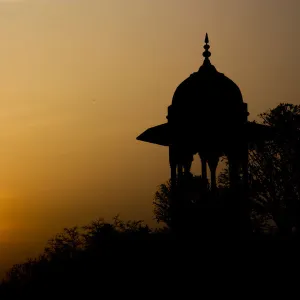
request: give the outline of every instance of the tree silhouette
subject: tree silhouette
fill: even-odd
[[[166,226],[167,228],[172,229],[172,222],[173,214],[171,210],[172,201],[172,197],[175,193],[176,209],[178,213],[179,230],[185,235],[197,235],[202,238],[212,237],[216,238],[218,236],[224,231],[226,227],[225,222],[227,217],[229,220],[229,211],[225,209],[225,204],[228,199],[229,194],[227,192],[226,188],[219,189],[216,193],[210,190],[209,186],[207,186],[207,182],[203,180],[201,176],[197,176],[191,175],[191,176],[181,179],[177,185],[175,192],[171,194],[171,185],[170,181],[160,185],[154,196],[153,205],[154,218],[157,222]],[[239,227],[236,223],[235,226]]]
[[[154,218],[158,223],[162,223],[169,227],[171,226],[171,216],[170,209],[171,189],[171,184],[170,180],[165,183],[159,185],[158,189],[155,194],[153,204],[154,208],[153,209],[154,214]]]
[[[70,294],[76,294],[75,286],[79,290],[89,289],[90,290],[96,290],[98,286],[97,282],[108,282],[112,277],[116,282],[120,282],[123,278],[114,278],[115,272],[122,272],[122,270],[138,269],[146,266],[151,263],[144,259],[149,257],[151,249],[149,242],[155,243],[160,232],[151,229],[141,221],[131,221],[125,222],[121,220],[116,216],[111,224],[101,219],[96,220],[85,226],[66,228],[61,232],[48,241],[44,251],[38,258],[30,259],[23,263],[14,265],[7,273],[5,280],[0,285],[0,296],[5,295],[20,296],[38,294],[46,290],[52,295],[58,295],[61,290],[66,291]]]
[[[299,211],[300,191],[300,110],[300,105],[286,104],[282,103],[274,109],[260,115],[264,124],[274,127],[276,130],[276,135],[274,139],[267,143],[262,147],[250,153],[251,169],[254,179],[254,183],[258,185],[260,201],[264,203],[272,215],[275,222],[280,232],[285,235],[292,233],[292,227],[299,227],[296,217]]]
[[[273,129],[275,134],[271,140],[261,143],[250,148],[249,153],[249,167],[250,189],[249,189],[252,208],[254,227],[269,229],[273,227],[271,222],[275,223],[280,234],[285,236],[291,234],[300,225],[297,216],[299,214],[300,194],[300,106],[291,104],[281,103],[277,107],[259,115],[261,123],[269,126]],[[228,167],[219,175],[219,184],[222,186],[228,186]]]

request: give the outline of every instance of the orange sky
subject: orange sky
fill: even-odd
[[[300,67],[300,0],[225,0],[31,0],[0,0],[0,196],[0,273],[6,265],[35,253],[49,237],[65,226],[80,225],[100,216],[110,219],[119,212],[123,218],[145,219],[149,223],[152,217],[151,202],[157,185],[168,179],[168,149],[135,141],[136,136],[149,127],[166,121],[167,107],[178,84],[202,65],[203,40],[206,31],[210,34],[212,61],[219,71],[224,73],[238,84],[249,107],[250,118],[255,118],[257,114],[282,102],[298,103],[300,98],[298,74]]]

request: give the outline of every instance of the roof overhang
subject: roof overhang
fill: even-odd
[[[168,123],[165,123],[160,125],[149,128],[137,137],[137,140],[163,146],[170,146],[172,142],[171,139],[171,132],[170,127]],[[245,134],[249,142],[255,143],[256,142],[260,142],[273,139],[275,133],[273,128],[254,122],[248,122],[246,125],[246,130]]]
[[[170,139],[170,132],[168,123],[165,123],[148,129],[138,136],[137,139],[138,140],[159,145],[164,146],[169,146],[171,142]]]

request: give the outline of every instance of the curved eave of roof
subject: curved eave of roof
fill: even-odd
[[[136,138],[137,140],[146,142],[163,146],[169,146],[171,142],[170,139],[170,131],[168,123],[167,123],[152,127],[148,129],[141,134]]]
[[[171,146],[171,132],[170,127],[168,123],[164,123],[150,128],[145,131],[136,138],[137,140],[163,146]],[[274,137],[275,132],[273,128],[265,125],[259,124],[255,122],[247,122],[245,130],[246,130],[246,134],[248,141],[252,143],[270,140]]]

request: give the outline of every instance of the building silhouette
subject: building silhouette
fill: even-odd
[[[249,146],[266,140],[270,135],[270,130],[265,126],[248,121],[248,105],[243,100],[242,94],[239,88],[233,81],[217,70],[210,60],[211,55],[208,35],[206,33],[203,57],[203,63],[197,71],[193,73],[176,88],[171,104],[168,108],[167,123],[150,128],[137,137],[138,140],[169,147],[169,157],[172,188],[174,191],[182,178],[189,176],[194,155],[198,155],[201,161],[202,179],[207,181],[207,166],[210,170],[210,188],[213,193],[217,190],[216,170],[221,156],[228,157],[230,185],[233,197],[240,204],[240,214],[243,219],[248,219],[249,214],[247,202],[248,178],[248,152]]]

